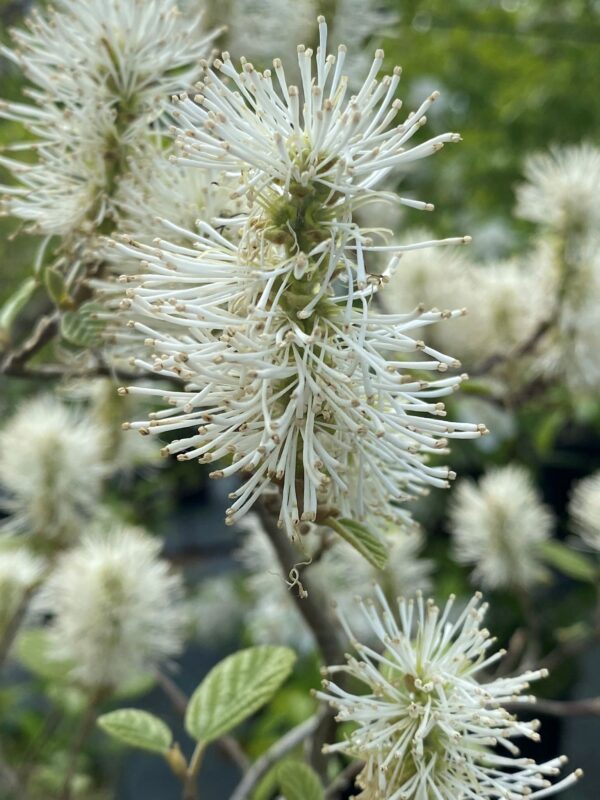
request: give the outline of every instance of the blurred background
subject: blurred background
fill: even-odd
[[[386,67],[403,66],[400,94],[406,109],[415,107],[436,88],[442,94],[429,117],[428,136],[447,130],[460,131],[464,141],[421,163],[402,182],[410,194],[436,204],[432,215],[409,210],[368,223],[393,228],[398,240],[423,227],[437,236],[472,235],[469,252],[405,258],[401,276],[389,286],[390,305],[408,310],[418,302],[445,307],[469,307],[469,316],[436,332],[436,346],[459,357],[472,378],[451,404],[449,416],[483,420],[492,433],[480,442],[454,443],[450,462],[460,478],[449,492],[435,492],[414,507],[425,534],[393,563],[400,591],[422,585],[441,598],[451,591],[465,597],[477,584],[492,601],[488,626],[517,659],[534,639],[538,658],[552,665],[552,677],[538,686],[540,696],[566,701],[599,696],[598,561],[588,516],[578,527],[572,497],[577,483],[600,469],[600,291],[600,262],[596,245],[600,184],[586,185],[598,163],[600,147],[600,0],[398,0],[394,2],[226,0],[204,4],[208,22],[230,26],[217,44],[264,67],[283,49],[315,37],[314,17],[326,13],[335,43],[342,41],[361,52],[356,78],[365,73],[375,46],[385,48]],[[252,757],[312,711],[314,704],[307,691],[319,682],[318,667],[309,634],[302,629],[280,578],[270,575],[268,547],[257,532],[225,528],[222,515],[229,486],[209,481],[203,467],[158,460],[155,442],[115,463],[105,488],[105,502],[127,521],[165,538],[165,556],[184,571],[188,588],[189,646],[174,679],[189,694],[211,665],[243,643],[284,640],[301,649],[301,662],[290,682],[257,721],[241,730],[242,743]],[[31,797],[54,797],[79,699],[68,686],[53,682],[31,642],[24,641],[0,684],[0,740],[5,758],[12,764],[37,763]],[[80,759],[81,797],[158,800],[177,796],[177,786],[160,760],[117,748],[97,733]],[[600,791],[599,717],[541,714],[544,744],[525,749],[538,760],[565,752],[586,778],[564,794],[565,800],[596,800]],[[120,437],[119,424],[136,412],[115,401],[110,380],[87,387],[59,387],[51,381],[0,377],[0,418],[8,421],[23,398],[48,390],[104,419],[108,436]],[[527,544],[526,512],[539,506],[542,529],[539,572],[520,593],[509,581],[479,570],[498,524]],[[0,218],[0,304],[7,302],[31,270],[37,247],[35,237],[20,234],[18,220]],[[222,800],[240,776],[226,755],[215,749],[206,760],[207,800]],[[143,685],[126,702],[148,708],[182,728],[160,686]],[[1,97],[17,100],[25,86],[13,64],[0,61]],[[33,4],[1,0],[1,41]],[[452,532],[472,524],[491,528],[478,557]],[[0,121],[0,146],[16,138],[16,123]],[[526,176],[529,157],[539,152],[556,154]],[[495,467],[517,469],[513,484],[499,485]],[[340,557],[339,580],[345,591],[354,566]],[[538,196],[519,194],[517,187],[527,182],[541,187]],[[527,489],[521,509],[511,509],[516,494]],[[573,202],[557,222],[552,209]],[[480,505],[462,488],[470,479]],[[570,153],[575,166],[571,169],[556,153]],[[187,11],[201,4],[188,0]]]

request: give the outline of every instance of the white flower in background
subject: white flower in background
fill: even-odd
[[[385,8],[385,4],[374,0],[336,0],[332,28],[332,38],[334,43],[343,43],[349,50],[355,54],[349,67],[348,73],[351,89],[356,84],[359,88],[364,75],[368,69],[370,62],[367,43],[385,33],[392,36],[398,34],[394,31],[390,32],[389,28],[397,20],[397,15],[390,10]]]
[[[271,63],[274,41],[283,53],[294,52],[297,42],[310,40],[313,32],[315,18],[318,12],[316,0],[231,0],[222,4],[220,17],[227,26],[226,37],[228,49],[234,53],[245,53],[247,58],[255,60],[260,64]]]
[[[42,559],[30,553],[24,548],[1,546],[0,551],[0,636],[7,627],[19,609],[26,595],[33,589],[43,576],[45,564]]]
[[[590,144],[580,144],[572,146],[556,147],[545,153],[539,153],[528,157],[523,171],[527,182],[517,188],[517,216],[565,232],[568,228],[577,230],[597,228],[600,223],[598,196],[600,184],[600,149]]]
[[[538,765],[530,758],[522,758],[512,740],[522,736],[537,742],[539,721],[520,722],[502,706],[532,697],[518,697],[533,681],[547,676],[545,669],[482,682],[485,671],[503,655],[502,651],[491,654],[494,639],[481,626],[487,605],[479,606],[479,596],[472,599],[455,621],[451,621],[453,597],[440,612],[433,601],[399,599],[396,612],[391,609],[381,590],[377,591],[378,603],[359,600],[359,608],[379,642],[378,651],[357,641],[351,625],[341,618],[357,656],[348,655],[346,665],[327,667],[332,680],[325,680],[318,697],[329,702],[338,712],[337,720],[356,723],[342,742],[326,746],[326,752],[343,752],[366,763],[357,780],[365,800],[458,800],[492,800],[496,798],[540,800],[572,785],[581,774],[579,770],[552,786],[551,782],[566,760],[563,756]],[[335,675],[349,675],[367,687],[367,693],[359,696],[337,686]]]
[[[407,596],[430,588],[433,562],[420,556],[425,541],[422,532],[418,529],[388,532],[389,553],[386,569],[378,570],[372,566],[349,545],[324,529],[315,529],[302,537],[307,562],[317,558],[304,569],[312,587],[328,596],[333,595],[339,608],[349,613],[353,607],[357,586],[368,586],[378,579],[390,596],[401,593]],[[298,610],[288,584],[281,575],[277,565],[277,558],[269,539],[250,514],[243,523],[248,532],[235,556],[245,570],[243,588],[248,597],[244,618],[250,637],[257,643],[279,643],[283,641],[301,652],[311,652],[315,646],[312,634]],[[371,633],[369,627],[357,619],[358,633],[367,639]]]
[[[142,467],[163,465],[158,443],[149,437],[130,437],[123,430],[123,424],[126,418],[136,412],[136,404],[127,402],[127,398],[119,397],[116,386],[112,379],[100,377],[94,378],[87,377],[65,383],[63,389],[66,397],[79,403],[86,402],[86,410],[90,420],[103,431],[104,459],[111,473],[122,472],[130,472]]]
[[[551,313],[548,281],[545,276],[546,266],[537,257],[521,261],[511,260],[485,264],[475,264],[454,251],[434,250],[423,250],[406,253],[402,258],[382,298],[389,312],[408,305],[421,303],[430,308],[464,308],[467,313],[451,325],[441,327],[435,326],[424,332],[424,339],[433,347],[441,347],[455,354],[468,369],[476,368],[491,358],[498,357],[504,358],[532,338]]]
[[[372,252],[389,252],[391,271],[400,252],[440,242],[376,246],[352,219],[355,207],[381,197],[372,187],[394,169],[432,153],[458,136],[448,133],[413,148],[406,147],[435,97],[430,97],[404,124],[389,128],[398,108],[394,96],[400,74],[375,81],[384,54],[378,52],[361,91],[345,104],[344,48],[335,56],[326,56],[326,25],[321,18],[316,80],[311,80],[312,52],[298,49],[305,101],[301,115],[299,91],[287,85],[279,62],[275,62],[279,93],[269,73],[259,74],[247,62],[239,74],[227,56],[214,64],[229,80],[228,86],[209,68],[199,105],[184,96],[173,113],[180,123],[181,164],[239,172],[242,183],[237,193],[249,203],[248,213],[213,221],[227,228],[226,237],[206,222],[187,234],[187,245],[161,240],[151,246],[126,239],[117,246],[124,258],[137,257],[146,271],[127,292],[133,327],[155,351],[150,359],[137,358],[133,365],[187,383],[183,391],[133,387],[123,391],[165,397],[170,407],[130,426],[148,434],[193,428],[191,435],[168,444],[164,452],[208,463],[225,457],[232,460],[212,472],[213,477],[250,473],[227,512],[228,523],[236,523],[275,479],[282,488],[280,524],[295,538],[301,521],[314,521],[323,506],[342,516],[365,519],[373,514],[391,522],[408,517],[396,504],[431,486],[445,487],[453,474],[446,468],[425,464],[429,454],[443,452],[450,437],[473,438],[485,432],[484,426],[446,421],[442,397],[456,390],[464,376],[440,376],[459,362],[411,337],[414,328],[461,314],[421,311],[389,315],[370,309],[371,297],[386,278],[369,274],[364,257]],[[425,209],[427,204],[403,198],[397,202]]]
[[[201,578],[197,588],[187,600],[186,605],[189,623],[188,628],[192,637],[211,645],[233,639],[241,624],[243,613],[243,605],[236,585],[235,576],[229,573],[225,573],[211,577]]]
[[[453,540],[454,555],[460,564],[474,565],[473,580],[487,589],[506,588],[529,589],[532,585],[544,579],[546,572],[541,562],[541,545],[550,537],[553,524],[552,514],[543,504],[528,472],[522,466],[514,465],[491,469],[476,483],[470,480],[461,480],[456,487],[451,501],[449,519]]]
[[[281,52],[290,53],[294,51],[298,42],[311,42],[314,36],[314,22],[319,10],[316,0],[231,0],[222,4],[220,19],[227,24],[227,49],[233,53],[244,53],[247,58],[263,66],[271,62],[274,42],[278,43]],[[385,10],[373,0],[337,0],[332,9],[330,22],[331,38],[334,44],[343,43],[354,55],[348,74],[351,85],[360,84],[371,62],[365,44],[385,31],[395,18],[393,14]],[[293,73],[294,64],[284,61],[286,69]]]
[[[57,545],[66,545],[77,539],[97,510],[104,479],[108,471],[105,455],[104,431],[92,418],[48,395],[44,395],[23,403],[0,431],[0,485],[3,490],[2,507],[10,515],[0,524],[4,532],[24,534]]]
[[[141,673],[149,671],[178,653],[182,645],[181,635],[183,619],[182,584],[180,576],[171,572],[168,564],[159,558],[161,543],[139,529],[114,525],[109,531],[97,529],[84,536],[80,544],[61,556],[54,571],[42,589],[38,603],[38,609],[53,615],[48,631],[49,653],[53,659],[72,662],[71,678],[89,689],[104,690],[114,688]]]
[[[555,322],[539,347],[539,356],[533,365],[544,377],[565,382],[574,394],[597,392],[600,382],[600,327],[597,323],[597,310],[600,299],[600,216],[597,199],[600,182],[600,149],[587,143],[574,146],[557,147],[546,153],[537,154],[529,158],[525,167],[526,182],[518,188],[517,214],[538,223],[551,233],[537,249],[537,258],[544,270],[552,318]]]
[[[25,29],[13,31],[15,49],[2,48],[3,54],[15,63],[35,87],[28,92],[31,103],[1,103],[0,116],[22,123],[34,139],[14,146],[16,152],[29,150],[38,155],[35,161],[2,157],[0,163],[18,179],[16,186],[4,186],[6,212],[32,222],[35,232],[64,235],[76,230],[91,230],[114,212],[112,195],[129,151],[148,135],[149,126],[160,117],[172,92],[193,84],[200,74],[199,59],[207,55],[212,36],[203,34],[201,16],[184,17],[173,0],[76,0],[60,0],[57,10],[32,13]]]
[[[576,483],[570,500],[569,511],[571,518],[572,528],[581,538],[584,542],[596,552],[600,552],[600,470]]]

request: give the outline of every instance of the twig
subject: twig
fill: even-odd
[[[331,665],[344,663],[344,649],[327,600],[317,588],[311,585],[309,577],[298,564],[299,555],[284,532],[277,525],[279,498],[275,495],[267,495],[259,500],[255,507],[264,529],[275,551],[284,575],[289,575],[294,572],[298,572],[304,591],[301,595],[292,588],[291,593],[297,608],[312,632],[325,665]],[[324,715],[311,743],[310,761],[313,767],[324,777],[325,771],[325,760],[322,754],[322,748],[325,743],[334,739],[337,726],[334,712],[329,709]]]
[[[20,603],[5,630],[0,641],[0,671],[5,663],[13,644],[27,613],[31,599],[37,588],[33,587],[24,593]]]
[[[328,787],[325,793],[325,800],[335,800],[339,792],[345,791],[351,786],[365,764],[360,761],[356,761],[349,764],[334,780]]]
[[[250,767],[232,794],[229,800],[247,800],[252,790],[272,765],[310,736],[318,729],[326,712],[321,711],[298,725],[278,740],[259,758]]]
[[[198,790],[197,781],[198,775],[202,762],[206,746],[204,742],[199,742],[196,746],[187,772],[187,776],[184,784],[183,791],[182,800],[198,800]]]
[[[546,333],[555,323],[556,317],[552,315],[542,321],[526,340],[508,352],[498,352],[490,356],[469,372],[473,377],[477,377],[488,374],[491,370],[500,364],[504,363],[508,363],[524,356],[532,352]]]
[[[182,716],[184,716],[187,708],[189,698],[187,696],[168,675],[158,670],[156,674],[158,683],[171,702],[176,711]],[[234,737],[226,735],[218,739],[215,743],[220,749],[242,772],[246,772],[250,766],[250,761],[237,741]]]
[[[59,329],[60,316],[58,311],[55,311],[50,314],[46,315],[39,319],[31,335],[19,348],[8,353],[4,359],[0,368],[0,372],[13,375],[23,369],[30,359],[55,337]]]
[[[261,498],[255,507],[264,529],[274,549],[285,576],[297,570],[301,575],[302,584],[307,594],[302,597],[292,589],[291,594],[300,613],[312,631],[324,664],[338,664],[343,660],[344,650],[327,601],[316,587],[312,586],[309,578],[299,565],[300,555],[294,548],[286,535],[277,525],[278,510],[273,507],[278,501],[274,495]]]
[[[80,726],[71,746],[69,756],[69,761],[66,773],[61,796],[61,800],[71,800],[72,796],[72,785],[77,769],[77,764],[78,758],[87,739],[93,729],[97,715],[97,708],[101,698],[101,694],[99,693],[90,698],[87,708],[82,718]]]

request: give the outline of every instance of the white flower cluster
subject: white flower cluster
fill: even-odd
[[[573,529],[593,551],[600,553],[600,472],[597,471],[576,483],[570,500],[569,509]]]
[[[17,152],[29,150],[36,154],[36,160],[1,157],[0,162],[17,180],[16,185],[5,186],[5,211],[31,223],[35,232],[65,236],[72,233],[95,232],[115,211],[114,196],[119,173],[126,169],[128,156],[148,137],[148,129],[161,115],[171,92],[193,84],[199,74],[199,59],[206,55],[211,37],[203,34],[201,17],[185,18],[174,0],[60,0],[58,7],[46,13],[34,12],[27,22],[27,29],[13,31],[16,49],[2,48],[3,54],[14,62],[32,83],[29,104],[6,102],[0,103],[0,116],[22,123],[31,136],[26,143],[14,145]]]
[[[96,513],[101,494],[103,481],[110,469],[106,459],[104,430],[88,416],[67,406],[51,396],[40,396],[22,404],[12,418],[0,430],[0,485],[4,491],[2,507],[9,515],[0,526],[5,533],[17,533],[29,536],[41,543],[64,546],[78,539],[82,531]]]
[[[551,308],[543,267],[532,258],[527,264],[517,259],[489,264],[474,263],[456,252],[448,256],[444,250],[416,251],[405,254],[391,279],[384,297],[384,303],[390,311],[407,304],[422,304],[430,308],[464,307],[466,313],[454,323],[441,329],[434,327],[423,333],[431,347],[444,347],[454,353],[468,369],[478,370],[491,359],[503,360],[530,339],[549,316]]]
[[[42,578],[45,566],[43,559],[33,555],[24,548],[8,547],[4,545],[0,550],[0,637],[5,632],[27,595]]]
[[[550,537],[553,524],[552,514],[541,502],[537,491],[527,470],[517,464],[504,467],[488,470],[477,484],[469,480],[461,480],[456,487],[450,508],[450,525],[454,541],[454,551],[457,562],[474,566],[473,581],[488,589],[505,588],[527,589],[548,575],[541,562],[540,546]]]
[[[555,230],[574,228],[580,231],[597,228],[600,223],[600,214],[597,201],[600,182],[600,149],[590,144],[560,147],[555,147],[548,153],[539,153],[527,158],[524,170],[526,182],[518,187],[516,213],[523,218]]]
[[[572,785],[581,774],[578,770],[554,785],[550,784],[567,759],[559,758],[540,764],[520,756],[513,739],[521,736],[537,742],[539,722],[521,722],[502,706],[522,700],[533,701],[532,697],[519,697],[532,681],[545,677],[546,670],[530,671],[518,676],[481,680],[504,653],[490,651],[494,641],[481,625],[487,607],[476,595],[452,622],[453,597],[441,611],[432,601],[400,599],[394,612],[381,591],[377,590],[378,602],[359,600],[359,609],[378,640],[379,650],[357,641],[350,625],[341,618],[357,656],[348,655],[346,665],[326,668],[332,679],[323,681],[324,691],[316,694],[338,710],[338,721],[355,723],[343,741],[327,746],[326,752],[343,752],[366,763],[357,780],[364,800],[421,800],[428,797],[438,800],[492,800],[496,798],[542,800]],[[367,693],[359,695],[336,684],[336,675],[351,677],[367,687]]]
[[[597,323],[597,310],[600,299],[600,234],[597,196],[600,183],[600,148],[590,145],[582,144],[552,150],[548,153],[535,155],[526,160],[525,173],[527,182],[518,188],[517,214],[540,225],[543,244],[538,249],[538,260],[545,272],[545,283],[553,324],[540,346],[537,370],[547,377],[564,381],[575,394],[596,392],[600,384],[600,327]]]
[[[187,383],[182,391],[130,387],[127,391],[166,398],[170,407],[130,426],[148,434],[192,428],[191,434],[168,444],[164,452],[206,463],[228,458],[212,475],[249,474],[226,514],[230,525],[238,520],[273,481],[282,487],[281,524],[293,538],[300,523],[333,514],[361,520],[372,514],[393,521],[402,516],[397,504],[430,486],[448,486],[449,469],[425,463],[429,455],[443,452],[450,437],[480,437],[485,426],[447,421],[441,397],[453,393],[465,376],[444,375],[459,362],[411,337],[414,329],[461,313],[416,310],[401,314],[385,314],[372,308],[371,299],[396,267],[400,253],[441,242],[394,245],[378,243],[354,221],[356,208],[380,197],[375,187],[389,174],[460,138],[448,132],[410,148],[409,141],[425,123],[425,114],[437,96],[432,95],[401,124],[392,125],[400,105],[395,96],[400,71],[377,80],[384,54],[379,50],[359,92],[348,99],[344,46],[328,56],[326,22],[320,17],[315,75],[311,49],[297,48],[302,87],[288,86],[281,62],[275,58],[273,71],[258,72],[244,59],[239,73],[226,52],[206,72],[200,95],[193,99],[181,94],[175,109],[181,165],[238,175],[236,194],[247,203],[243,213],[198,224],[197,232],[176,230],[176,241],[160,239],[151,245],[128,240],[116,245],[124,258],[138,258],[145,272],[132,279],[125,305],[131,307],[132,325],[155,351],[151,358],[135,358],[135,366]],[[369,273],[369,254],[383,252],[391,258],[384,276]],[[396,198],[398,203],[422,210],[430,205],[408,198]]]
[[[181,577],[171,572],[167,563],[157,558],[162,544],[139,529],[116,526],[109,530],[96,529],[88,532],[77,546],[61,556],[55,569],[43,588],[37,601],[38,609],[53,616],[48,630],[49,654],[54,659],[71,663],[70,676],[87,689],[112,690],[142,672],[147,672],[178,653],[181,649],[182,607],[180,603],[182,592]]]

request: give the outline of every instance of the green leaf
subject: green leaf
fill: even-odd
[[[107,734],[120,741],[134,747],[162,754],[166,754],[170,747],[173,739],[172,733],[168,726],[160,719],[152,714],[141,710],[128,708],[118,710],[102,715],[98,718],[97,723]]]
[[[96,316],[103,309],[98,303],[88,302],[75,311],[69,311],[63,314],[61,320],[61,335],[70,343],[80,347],[94,347],[100,345],[102,341],[102,333],[105,323]]]
[[[541,552],[543,557],[547,563],[559,571],[577,580],[588,581],[594,583],[598,580],[599,576],[598,571],[592,561],[583,554],[572,549],[563,543],[557,540],[551,540],[541,544]]]
[[[65,681],[74,665],[67,661],[60,661],[51,658],[48,653],[48,640],[47,631],[41,628],[32,628],[24,630],[20,633],[15,646],[16,655],[20,662],[31,672],[42,679],[52,681]]]
[[[9,338],[9,333],[14,321],[20,312],[31,298],[39,285],[35,278],[29,276],[5,302],[0,310],[0,340],[4,341]]]
[[[363,556],[370,564],[378,569],[384,569],[387,563],[388,555],[388,550],[384,542],[367,528],[363,525],[353,520],[347,519],[327,518],[326,523]]]
[[[281,790],[286,800],[324,800],[324,790],[317,774],[307,765],[298,761],[286,761],[280,765],[277,775]]]
[[[280,764],[276,764],[267,771],[256,786],[251,796],[251,800],[270,800],[277,795],[277,791],[279,784],[277,774]]]
[[[44,281],[48,294],[57,307],[64,309],[73,308],[73,301],[69,294],[64,277],[60,271],[53,267],[47,267],[44,272]]]
[[[238,651],[217,664],[209,673],[193,694],[188,705],[185,721],[186,729],[198,742],[209,743],[232,729],[268,702],[289,675],[296,659],[294,652],[286,647],[265,645]]]

